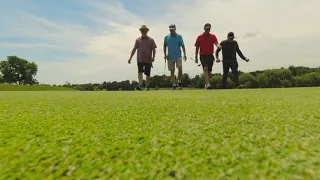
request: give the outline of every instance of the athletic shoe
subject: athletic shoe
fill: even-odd
[[[181,82],[178,82],[178,89],[182,89],[182,85]]]
[[[142,89],[140,85],[139,84],[136,88],[136,90],[141,91]]]
[[[146,91],[150,91],[150,89],[148,85],[146,88]]]
[[[176,90],[176,85],[173,85],[172,90]]]
[[[244,87],[242,84],[237,87],[235,88],[239,89],[243,89]]]
[[[209,85],[205,88],[208,89],[212,89],[212,87],[213,86]]]

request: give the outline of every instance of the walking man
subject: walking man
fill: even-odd
[[[211,85],[210,84],[210,79],[212,75],[212,69],[214,61],[214,43],[219,49],[220,47],[216,34],[210,33],[211,28],[211,24],[207,23],[206,23],[204,27],[204,32],[198,36],[196,41],[195,44],[196,48],[195,57],[195,63],[198,63],[198,58],[199,50],[200,48],[200,59],[203,69],[204,73],[205,85],[205,89],[212,89]]]
[[[178,85],[179,89],[182,89],[181,79],[182,77],[182,64],[181,47],[182,47],[184,55],[184,61],[188,60],[187,59],[186,54],[186,50],[185,48],[183,39],[181,35],[176,33],[176,27],[173,23],[169,26],[170,34],[165,37],[164,40],[164,46],[163,51],[164,49],[164,55],[165,63],[167,59],[168,61],[168,69],[171,73],[171,79],[173,86],[172,90],[175,90],[177,85],[176,86],[175,73],[175,67],[179,68],[178,69]],[[168,56],[167,53],[167,47],[168,49]]]
[[[131,55],[128,61],[129,64],[131,64],[132,57],[133,57],[137,49],[137,56],[138,76],[139,83],[136,89],[138,90],[142,90],[143,76],[143,72],[146,76],[146,90],[148,91],[150,90],[149,86],[150,82],[150,78],[152,63],[154,62],[156,53],[156,49],[157,47],[155,42],[153,38],[149,37],[147,34],[149,30],[149,29],[146,25],[142,25],[140,29],[139,29],[142,35],[136,39],[135,44],[132,50]]]
[[[216,52],[216,56],[217,62],[220,62],[219,55],[219,53],[222,49],[223,62],[222,60],[223,66],[223,73],[222,88],[226,90],[227,84],[227,79],[230,67],[233,75],[233,77],[234,81],[237,87],[239,87],[239,82],[238,69],[237,54],[244,60],[247,62],[249,61],[242,53],[237,42],[237,41],[234,40],[234,34],[233,32],[229,32],[227,36],[227,40],[222,41],[220,45],[221,45],[221,49],[220,47]]]

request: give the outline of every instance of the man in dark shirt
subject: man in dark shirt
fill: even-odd
[[[229,68],[231,68],[232,74],[237,87],[239,87],[238,66],[237,58],[237,54],[244,60],[247,62],[249,61],[242,53],[237,42],[237,41],[234,40],[234,34],[233,32],[229,32],[227,38],[227,40],[225,40],[220,43],[221,47],[216,52],[216,62],[220,62],[219,55],[219,53],[222,49],[223,61],[223,73],[222,88],[226,90],[227,83],[227,79],[229,71]]]

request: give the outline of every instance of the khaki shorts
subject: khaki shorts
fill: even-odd
[[[182,67],[182,58],[177,58],[179,59],[172,60],[168,60],[168,70],[171,71],[175,70],[175,65],[178,69],[178,67]]]

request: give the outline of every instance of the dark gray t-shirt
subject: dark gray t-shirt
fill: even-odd
[[[220,43],[222,50],[223,61],[233,61],[237,60],[237,54],[244,60],[246,59],[239,48],[238,42],[234,40],[232,41],[225,40]],[[217,56],[220,51],[220,49],[219,48],[216,52],[216,56]]]

